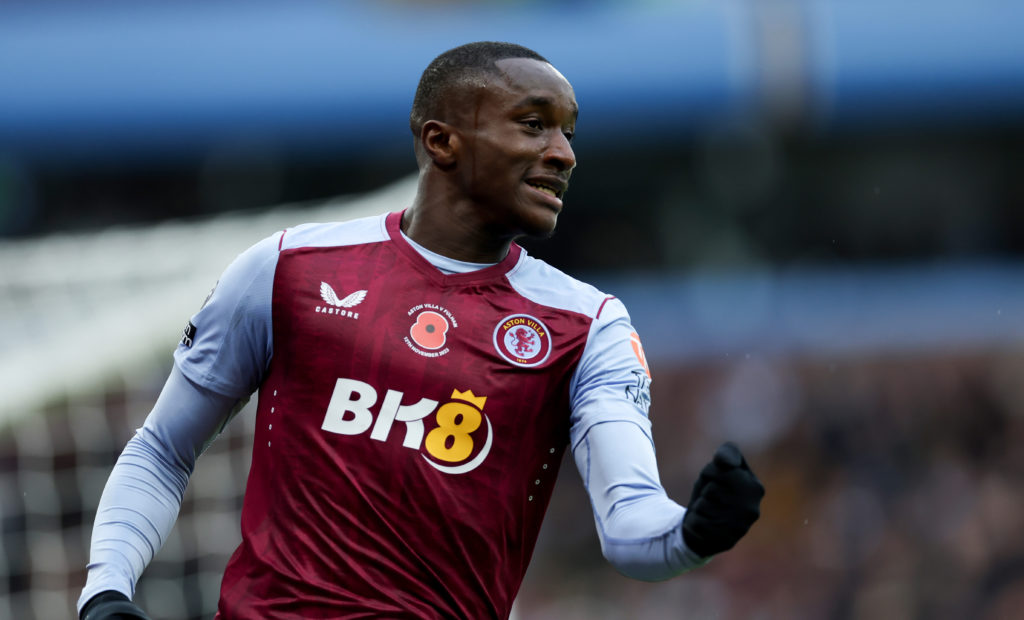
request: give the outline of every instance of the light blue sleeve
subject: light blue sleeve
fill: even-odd
[[[646,581],[664,580],[702,565],[707,561],[688,549],[683,541],[682,522],[686,509],[669,498],[660,482],[648,414],[650,403],[650,372],[639,337],[632,326],[625,308],[618,300],[610,299],[592,324],[589,340],[570,386],[572,405],[570,439],[574,459],[591,501],[603,555],[623,575]]]
[[[637,425],[627,422],[606,422],[592,426],[573,451],[575,461],[591,501],[603,555],[619,572],[629,577],[646,581],[663,581],[704,564],[708,561],[687,548],[683,540],[682,523],[686,509],[669,498],[660,482],[653,444]]]
[[[220,432],[244,403],[195,385],[177,370],[173,369],[153,409],[143,425],[129,441],[112,470],[100,499],[92,532],[87,580],[78,602],[79,611],[90,598],[105,590],[117,590],[132,599],[136,584],[144,569],[167,540],[178,514],[185,489],[198,457]]]
[[[175,364],[190,380],[203,387],[234,398],[248,398],[262,381],[273,353],[272,330],[272,302],[273,280],[279,254],[278,248],[282,233],[278,233],[259,242],[238,256],[226,269],[204,305],[191,319],[185,334],[174,353]]]
[[[625,421],[635,424],[649,437],[650,376],[639,340],[624,306],[618,299],[609,298],[591,326],[587,344],[570,384],[571,415],[570,420],[570,443],[574,448],[594,424],[612,421]]]

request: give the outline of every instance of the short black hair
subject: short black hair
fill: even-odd
[[[451,89],[477,78],[500,74],[495,64],[499,60],[511,58],[526,58],[548,63],[547,59],[531,49],[513,43],[485,41],[465,44],[442,53],[433,60],[423,72],[416,91],[410,115],[410,128],[414,135],[418,136],[423,124],[433,116],[439,112],[439,104]]]

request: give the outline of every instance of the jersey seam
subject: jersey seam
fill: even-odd
[[[517,295],[539,306],[557,311],[566,313],[582,317],[589,321],[587,342],[589,343],[590,338],[589,334],[593,324],[596,320],[596,318],[587,313],[542,302],[537,300],[532,297],[527,295],[517,287],[510,277],[515,269],[505,273],[505,279],[509,287],[513,289]]]
[[[586,427],[581,436],[569,450],[573,451],[585,441],[588,441],[588,436],[590,431],[597,426],[604,424],[620,422],[625,423],[632,424],[640,429],[648,440],[652,442],[649,431],[641,424],[635,420],[619,418],[613,419],[599,420]]]
[[[580,353],[579,361],[582,361],[585,357],[594,340],[595,328],[599,323],[599,319],[595,317],[590,319],[590,323],[585,342]],[[578,375],[580,371],[581,365],[577,363],[570,378],[570,386],[577,385]],[[602,301],[601,308],[598,313],[599,314],[605,303],[611,299],[615,299],[615,296],[608,296]]]
[[[645,545],[657,540],[663,539],[673,534],[682,524],[682,518],[677,522],[672,525],[667,529],[662,532],[645,537],[635,538],[619,538],[604,536],[606,543],[612,543],[620,545]],[[607,530],[604,529],[602,523],[602,532],[607,534]]]
[[[665,538],[673,534],[682,525],[682,517],[676,524],[672,525],[667,529],[659,533],[644,537],[632,538],[620,538],[609,536],[604,520],[595,508],[593,511],[596,525],[600,529],[601,537],[606,544],[631,545],[649,544],[654,541]],[[586,461],[585,465],[586,469],[586,473],[584,485],[587,492],[590,493],[591,462],[591,451],[589,445],[589,437],[585,435],[577,445],[584,442],[587,444]],[[590,427],[595,426],[604,422],[600,422]]]
[[[222,381],[212,371],[219,366],[221,358],[225,351],[225,347],[219,345],[216,355],[208,371],[202,373],[201,383],[208,386],[214,391],[229,397],[244,397],[252,393],[251,386],[245,386],[247,391],[243,394],[238,394],[231,390],[231,385]],[[267,261],[279,259],[279,255],[285,252],[280,250],[278,253],[268,257],[258,270],[253,270],[245,286],[243,294],[239,296],[231,310],[230,318],[227,324],[231,326],[235,325],[243,303],[243,299],[249,296],[251,289],[262,269],[266,267]],[[273,341],[271,337],[270,350],[263,366],[261,376],[265,373],[270,361],[273,357]],[[273,311],[271,306],[268,319],[269,334],[273,334]],[[272,276],[270,286],[270,298],[273,299],[274,278]],[[274,270],[276,274],[276,264]]]
[[[282,253],[295,250],[314,249],[328,249],[360,246],[391,241],[385,226],[386,215],[371,216],[354,220],[335,222],[312,222],[282,230],[278,251]],[[313,243],[305,243],[293,247],[283,245],[286,232],[292,232],[297,235],[301,235],[311,232],[316,232],[325,227],[336,227],[342,229],[349,229],[357,222],[365,222],[373,218],[378,218],[377,224],[379,237],[375,238],[341,242],[336,241],[320,245]]]

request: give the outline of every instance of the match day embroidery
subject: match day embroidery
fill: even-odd
[[[407,313],[411,320],[408,335],[403,338],[406,345],[414,352],[422,356],[430,358],[439,357],[447,354],[450,350],[447,345],[453,329],[457,329],[459,324],[452,312],[446,308],[435,304],[423,303],[410,308]]]

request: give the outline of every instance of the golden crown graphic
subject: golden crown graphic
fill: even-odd
[[[487,396],[475,396],[471,389],[461,393],[459,390],[455,389],[451,395],[452,399],[462,400],[473,405],[478,409],[482,410],[487,399]]]

